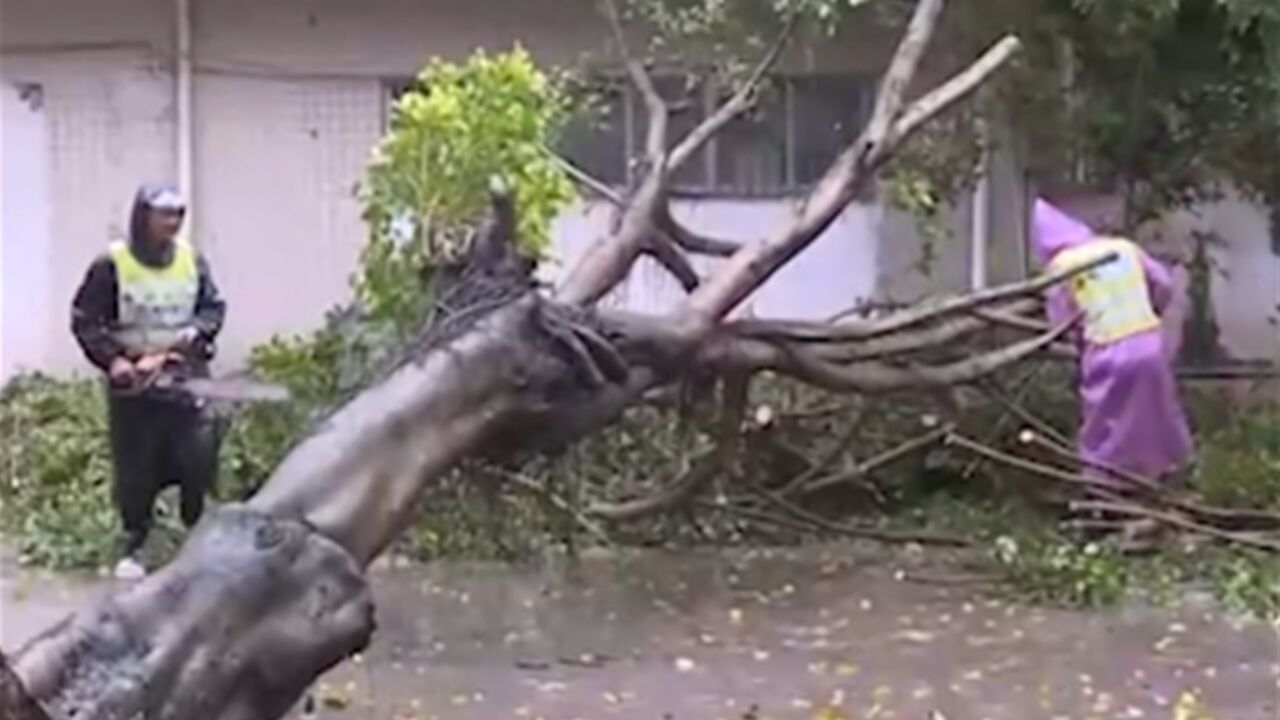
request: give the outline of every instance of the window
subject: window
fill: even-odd
[[[768,83],[755,110],[729,124],[671,179],[676,193],[745,197],[768,197],[797,192],[817,180],[841,150],[856,137],[868,119],[874,101],[875,79],[858,75],[775,76]],[[631,160],[643,153],[648,117],[641,97],[624,77],[600,77],[584,91],[596,111],[576,116],[565,129],[560,144],[562,153],[595,178],[616,186],[626,185],[633,170]],[[656,75],[654,85],[673,108],[668,135],[673,144],[694,128],[727,97],[727,91],[683,74]],[[389,118],[391,103],[414,85],[413,79],[399,79],[386,82],[388,108],[384,116]]]
[[[874,81],[862,76],[833,75],[775,77],[753,112],[728,125],[693,159],[674,176],[672,186],[678,193],[753,197],[778,195],[797,191],[818,179],[841,149],[856,136],[868,118],[873,99]],[[603,80],[597,95],[602,110],[592,120],[579,120],[566,129],[561,148],[571,160],[600,180],[616,185],[627,184],[631,159],[642,153],[648,119],[640,95],[621,79]],[[656,76],[654,85],[676,109],[670,121],[669,136],[672,143],[681,138],[724,100],[726,90],[689,82],[686,76]]]

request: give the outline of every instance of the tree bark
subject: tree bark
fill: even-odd
[[[341,546],[299,521],[278,519],[243,507],[229,506],[215,511],[199,527],[176,560],[148,580],[109,598],[100,606],[44,633],[16,655],[16,670],[30,696],[54,719],[115,720],[142,717],[164,720],[256,720],[279,717],[288,710],[315,676],[367,645],[373,630],[372,600],[359,565]]]

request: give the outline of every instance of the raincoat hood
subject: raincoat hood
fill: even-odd
[[[185,209],[185,203],[176,190],[169,186],[156,184],[145,184],[138,189],[131,209],[128,240],[132,253],[143,263],[154,266],[163,266],[168,264],[173,256],[173,243],[168,243],[159,247],[147,238],[149,214],[152,209]]]
[[[1058,208],[1043,199],[1037,199],[1034,207],[1032,223],[1034,248],[1040,262],[1047,263],[1062,250],[1089,242],[1097,234],[1083,222],[1068,215]]]

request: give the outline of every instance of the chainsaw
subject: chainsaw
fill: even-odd
[[[111,386],[114,395],[129,397],[145,394],[184,396],[198,400],[232,404],[249,403],[280,403],[289,401],[292,395],[285,386],[258,381],[243,375],[235,375],[218,378],[189,377],[169,370],[161,370],[145,377],[139,382],[126,386]]]

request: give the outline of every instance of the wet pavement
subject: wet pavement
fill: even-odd
[[[1135,607],[1121,611],[1081,612],[1008,605],[969,583],[931,580],[904,579],[894,562],[860,556],[849,546],[795,551],[590,554],[572,568],[560,560],[524,566],[446,563],[423,567],[396,562],[373,573],[379,626],[372,648],[318,681],[313,694],[317,717],[395,720],[522,718],[552,720],[607,718],[659,720],[919,719],[986,720],[1165,718],[1172,720],[1273,720],[1279,716],[1280,636],[1266,623],[1227,618],[1198,600],[1170,612]],[[63,614],[107,589],[107,583],[30,575],[7,566],[0,575],[0,646],[9,651]],[[1196,705],[1204,714],[1177,714],[1180,701],[1184,711]]]

